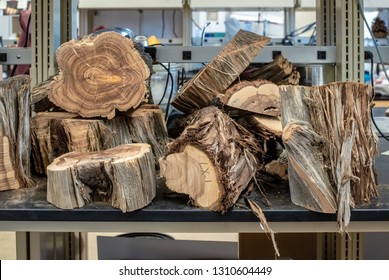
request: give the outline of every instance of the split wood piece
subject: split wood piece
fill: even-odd
[[[314,130],[324,138],[323,155],[330,179],[337,193],[338,215],[338,223],[341,232],[346,230],[350,219],[350,206],[359,205],[370,202],[373,197],[378,197],[378,185],[374,159],[378,152],[377,136],[373,130],[370,111],[373,105],[372,100],[373,93],[370,85],[353,82],[339,82],[322,86],[312,87],[310,96],[306,100]]]
[[[254,81],[243,81],[238,83],[227,89],[225,93],[219,95],[221,102],[228,106],[255,113],[260,114],[271,116],[280,116],[280,102],[279,87],[275,84],[265,80],[256,80]]]
[[[151,145],[156,162],[157,163],[159,158],[163,157],[165,153],[165,148],[168,141],[168,137],[166,123],[164,119],[163,113],[160,106],[149,104],[145,104],[140,107],[134,111],[128,113],[130,120],[128,123],[129,127],[129,131],[133,142],[138,143],[147,143]]]
[[[54,152],[60,150],[61,144],[60,139],[51,140],[50,125],[53,120],[59,120],[76,118],[78,115],[73,113],[63,112],[42,112],[33,117],[30,122],[31,128],[31,136],[32,158],[34,171],[39,174],[46,174],[46,167],[52,162],[55,157],[61,155]],[[68,152],[67,148],[63,153]]]
[[[165,146],[168,141],[165,122],[163,118],[162,110],[158,106],[154,105],[144,104],[133,112],[129,112],[123,115],[119,115],[110,120],[104,119],[83,119],[77,118],[75,114],[64,112],[52,112],[38,113],[32,120],[32,129],[33,157],[35,164],[37,173],[41,174],[45,174],[47,165],[51,163],[55,158],[65,153],[75,151],[84,152],[99,151],[115,147],[119,145],[133,143],[147,143],[151,145],[156,161],[164,154]]]
[[[256,135],[258,135],[261,140],[280,139],[282,136],[282,126],[280,117],[274,117],[263,115],[256,114],[254,115],[248,115],[243,117],[238,120],[238,122],[250,131]]]
[[[244,69],[249,65],[262,49],[270,40],[270,38],[258,35],[254,33],[240,30],[225,46],[217,56],[190,80],[184,86],[175,97],[172,103],[177,109],[185,113],[190,113],[196,110],[207,106],[219,93],[223,93],[239,76]]]
[[[143,102],[147,100],[150,71],[149,67],[144,61],[140,52],[131,40],[115,32],[105,32],[93,37],[86,37],[78,41],[72,40],[60,46],[57,52],[57,60],[60,71],[50,84],[49,100],[69,112],[73,112],[85,117],[96,117],[100,116],[112,119],[115,115],[115,109],[122,111],[137,107]]]
[[[330,183],[330,179],[325,168],[325,163],[323,157],[323,151],[324,139],[314,131],[310,123],[310,114],[307,106],[304,100],[309,94],[310,88],[298,86],[280,86],[281,100],[283,133],[282,137],[288,156],[288,174],[291,199],[294,204],[301,206],[313,211],[327,213],[335,213],[337,209],[336,198],[336,193]]]
[[[34,186],[35,182],[31,179],[30,168],[30,152],[31,148],[30,141],[30,127],[29,123],[30,113],[30,78],[27,76],[17,76],[0,82],[0,191],[15,189]]]
[[[107,201],[113,208],[118,208],[124,212],[130,212],[147,206],[155,196],[156,192],[156,175],[154,158],[151,151],[151,147],[147,144],[127,144],[103,151],[86,153],[80,152],[73,152],[65,154],[55,159],[53,163],[48,166],[47,171],[47,200],[56,206],[63,209],[71,209],[81,207],[93,201]]]
[[[165,158],[160,158],[160,176],[166,179],[166,186],[173,191],[190,195],[193,204],[201,208],[216,211],[224,212],[234,205],[242,191],[249,185],[259,167],[263,152],[251,134],[225,114],[215,107],[211,106],[195,112],[191,123],[176,140],[168,144]]]
[[[242,75],[242,79],[253,80],[267,80],[272,82],[278,85],[285,84],[286,82],[297,85],[299,81],[300,76],[298,72],[294,70],[293,64],[281,55],[278,55],[273,61],[261,67],[252,68],[245,71]]]
[[[385,114],[386,117],[389,117],[389,109],[386,109]]]
[[[275,176],[283,180],[288,180],[288,160],[286,151],[284,149],[284,152],[280,155],[278,159],[272,161],[265,165],[265,169],[266,173],[271,174],[269,175]]]

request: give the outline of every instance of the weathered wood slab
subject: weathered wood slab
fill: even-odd
[[[71,209],[81,207],[93,201],[106,201],[115,208],[118,208],[124,212],[130,212],[147,206],[155,196],[156,192],[156,177],[154,157],[151,152],[151,147],[147,144],[128,144],[97,152],[73,152],[65,154],[55,159],[47,168],[47,200],[56,206],[63,209]]]
[[[247,188],[260,165],[260,160],[262,156],[262,150],[255,142],[254,137],[245,129],[235,122],[225,114],[215,107],[211,106],[195,112],[190,124],[178,138],[167,146],[167,152],[165,158],[160,158],[160,176],[166,179],[166,185],[173,191],[189,195],[194,205],[209,210],[224,212],[234,205],[242,191]]]
[[[0,82],[0,191],[20,188],[21,187],[30,187],[34,185],[34,181],[30,178],[30,152],[31,148],[30,141],[30,127],[29,123],[30,113],[30,80],[28,76],[17,76]]]
[[[148,85],[151,71],[133,41],[115,32],[104,32],[97,36],[87,37],[77,41],[72,40],[61,45],[57,52],[57,60],[60,71],[50,84],[49,100],[66,111],[76,113],[84,117],[100,117],[114,118],[116,110],[123,111],[137,107],[148,98]]]
[[[172,103],[177,109],[185,113],[190,113],[200,108],[208,106],[210,102],[220,93],[222,93],[236,80],[244,69],[250,64],[260,51],[270,40],[270,38],[258,35],[254,33],[240,30],[225,46],[217,56],[190,80],[184,86],[175,97]]]

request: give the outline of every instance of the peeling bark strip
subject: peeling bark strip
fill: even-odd
[[[86,37],[78,41],[72,40],[61,45],[57,52],[57,59],[60,72],[50,84],[49,100],[69,112],[77,113],[83,117],[96,117],[101,116],[110,119],[115,116],[115,110],[126,111],[131,108],[137,108],[143,101],[147,99],[150,70],[133,41],[114,32],[105,32],[99,35],[91,37]]]
[[[0,81],[0,191],[20,188],[21,187],[30,187],[34,185],[34,181],[30,178],[30,128],[29,124],[30,110],[30,80],[28,76],[18,76],[4,81]]]
[[[365,203],[369,203],[372,198],[378,196],[378,187],[374,159],[378,152],[377,138],[372,128],[370,112],[372,105],[372,94],[370,85],[352,82],[342,82],[309,88],[288,86],[281,87],[282,120],[283,124],[283,139],[289,156],[289,173],[291,193],[293,202],[306,208],[327,213],[331,208],[326,207],[327,202],[336,202],[335,209],[338,213],[338,223],[340,233],[345,231],[350,220],[350,208]],[[321,194],[322,199],[317,199],[317,193]],[[327,184],[331,189],[324,188]]]
[[[99,151],[115,147],[119,145],[134,143],[146,143],[150,144],[156,161],[164,155],[166,145],[168,141],[166,127],[162,112],[158,105],[144,104],[137,109],[131,112],[127,112],[110,120],[104,119],[79,119],[76,114],[65,112],[51,112],[39,113],[31,119],[32,135],[32,153],[35,171],[40,174],[45,174],[47,166],[57,157],[65,153],[74,151],[83,152],[88,152]]]
[[[215,107],[206,107],[194,113],[192,120],[181,135],[173,142],[168,144],[165,158],[160,158],[161,177],[166,178],[166,186],[175,192],[188,194],[196,206],[206,209],[224,212],[234,205],[240,194],[248,185],[253,178],[259,166],[257,158],[261,158],[263,152],[260,147],[256,145],[253,136],[245,129],[236,123],[232,119]]]
[[[173,106],[185,113],[190,113],[198,109],[208,106],[211,100],[213,100],[219,93],[223,93],[239,76],[244,69],[248,66],[261,50],[270,40],[270,38],[258,35],[251,32],[240,30],[226,45],[217,56],[189,81],[184,86],[172,102]]]
[[[74,152],[65,154],[55,159],[53,163],[48,166],[47,171],[47,200],[56,206],[63,209],[71,209],[84,206],[92,201],[107,201],[112,207],[121,209],[124,212],[130,212],[147,206],[155,196],[156,192],[156,179],[154,158],[151,152],[151,147],[147,144],[127,144],[103,151],[86,153],[80,152]]]
[[[243,81],[238,83],[227,89],[225,93],[219,95],[221,102],[226,105],[231,107],[259,114],[270,116],[280,116],[280,101],[279,88],[277,85],[265,80],[257,80],[253,81]]]

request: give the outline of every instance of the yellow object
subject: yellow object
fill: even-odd
[[[160,45],[160,43],[156,36],[152,35],[153,36],[148,37],[147,41],[149,46],[156,45]]]

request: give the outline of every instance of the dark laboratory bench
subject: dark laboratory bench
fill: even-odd
[[[160,181],[156,197],[153,202],[143,209],[128,213],[124,213],[111,207],[106,202],[93,202],[81,208],[70,210],[63,210],[57,208],[46,201],[46,192],[44,184],[38,187],[0,192],[0,221],[52,221],[125,222],[258,222],[257,217],[246,207],[242,198],[238,203],[239,207],[235,206],[225,214],[200,209],[190,205],[186,196],[170,193]],[[295,222],[336,221],[336,214],[326,214],[314,212],[295,205],[291,201],[287,182],[273,181],[269,183],[264,183],[264,189],[266,190],[267,198],[271,203],[271,207],[264,205],[263,196],[257,189],[249,197],[259,204],[269,222]],[[389,156],[380,154],[376,160],[380,196],[372,200],[370,204],[361,206],[352,210],[351,221],[389,221]],[[389,151],[389,142],[380,137],[380,152]]]

